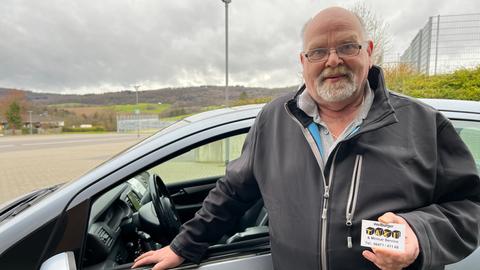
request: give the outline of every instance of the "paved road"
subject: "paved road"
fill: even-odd
[[[137,139],[136,135],[126,134],[115,134],[84,134],[62,135],[47,135],[29,136],[7,137],[0,137],[0,153],[39,149],[59,148],[70,147],[74,145],[95,145],[109,143],[113,143],[136,140]]]
[[[99,135],[85,134],[75,134],[73,135],[50,135],[22,136],[0,137],[0,204],[17,196],[36,189],[71,180],[83,174],[114,155],[144,138],[128,134],[103,134]]]

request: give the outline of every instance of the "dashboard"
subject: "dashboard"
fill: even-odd
[[[83,266],[94,266],[90,269],[104,269],[128,261],[132,255],[133,250],[126,250],[127,243],[131,241],[133,246],[136,241],[137,233],[135,215],[143,204],[150,201],[148,189],[148,175],[138,175],[101,195],[92,205],[89,222],[86,247]]]

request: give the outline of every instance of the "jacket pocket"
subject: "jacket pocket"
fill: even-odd
[[[359,184],[361,176],[362,165],[363,159],[363,155],[357,154],[356,156],[351,182],[347,203],[346,209],[346,213],[347,239],[347,247],[352,249],[352,239],[351,232],[352,222],[354,217],[356,204],[357,201]]]

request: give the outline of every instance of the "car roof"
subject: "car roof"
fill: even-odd
[[[263,104],[249,104],[251,105],[246,105],[240,106],[230,107],[214,110],[199,113],[188,117],[182,120],[192,123],[193,122],[201,121],[209,118],[222,117],[228,114],[238,114],[247,113],[247,111],[256,111],[260,109],[265,105]]]
[[[442,99],[419,99],[422,101],[432,106],[438,110],[443,111],[460,112],[480,114],[480,102],[476,101],[464,100]]]
[[[480,121],[480,102],[476,101],[461,100],[445,99],[418,99],[421,101],[433,107],[443,113],[447,117],[451,120]]]
[[[471,113],[476,114],[480,114],[480,102],[478,101],[465,100],[445,99],[439,99],[419,98],[419,100],[431,106],[440,111],[448,112]],[[228,114],[233,115],[238,115],[240,114],[249,115],[257,113],[265,104],[252,104],[243,106],[231,107],[214,110],[204,112],[193,115],[181,120],[190,123],[202,121],[208,119],[221,118]]]
[[[183,119],[164,129],[153,135],[145,141],[145,143],[156,140],[157,138],[165,135],[165,134],[182,127],[188,126],[192,128],[185,129],[186,133],[188,133],[199,129],[199,126],[207,127],[215,125],[221,125],[233,121],[237,121],[241,119],[255,118],[265,104],[252,104],[248,105],[223,108],[204,112],[193,115]],[[427,104],[444,113],[448,118],[455,119],[476,120],[480,120],[480,102],[476,101],[445,99],[425,99],[421,98],[419,100]]]

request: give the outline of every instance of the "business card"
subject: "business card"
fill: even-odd
[[[391,223],[387,224],[376,221],[366,220],[362,220],[361,242],[361,246],[368,247],[381,248],[390,249],[398,251],[404,251],[405,247],[405,224],[395,224]]]

